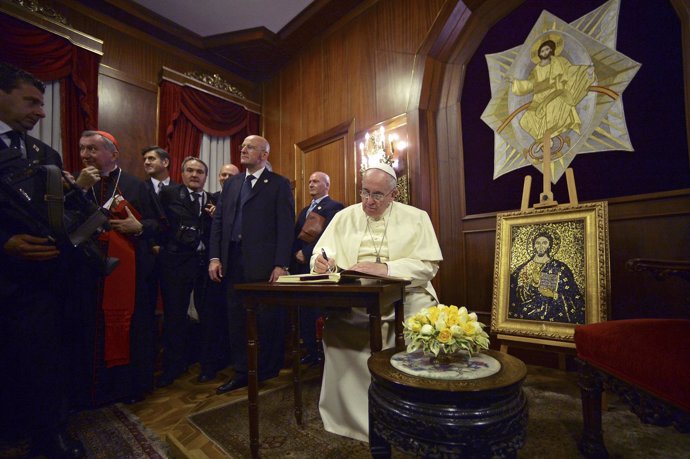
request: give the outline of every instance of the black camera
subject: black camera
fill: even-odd
[[[175,242],[187,248],[193,249],[197,248],[201,240],[201,231],[197,227],[191,226],[180,225],[178,229],[175,234]]]
[[[86,199],[83,192],[68,176],[64,176],[69,188],[67,192],[63,189],[63,173],[57,166],[33,164],[21,156],[21,150],[11,148],[0,151],[0,215],[9,225],[31,234],[48,238],[61,248],[70,248],[80,250],[89,264],[103,275],[108,275],[117,265],[119,260],[104,256],[92,237],[95,233],[108,230],[108,218],[96,204]]]

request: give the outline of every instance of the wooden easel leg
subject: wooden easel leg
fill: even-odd
[[[529,196],[531,187],[531,183],[532,179],[531,176],[527,175],[524,180],[522,197],[521,206],[521,211],[527,211],[529,207]]]
[[[575,182],[573,168],[567,168],[565,172],[566,172],[566,177],[568,193],[569,197],[570,205],[576,206],[579,202],[578,200]]]
[[[567,370],[566,369],[566,357],[565,353],[561,352],[557,352],[558,358],[558,368],[563,371]]]

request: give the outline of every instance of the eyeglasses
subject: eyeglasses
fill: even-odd
[[[247,150],[252,151],[260,149],[260,147],[254,145],[248,144],[243,144],[240,146],[240,150],[242,150],[246,148]]]
[[[364,200],[370,198],[377,202],[379,202],[389,195],[394,191],[395,191],[395,187],[394,189],[385,194],[378,192],[371,193],[368,191],[363,189],[360,193],[360,197]]]

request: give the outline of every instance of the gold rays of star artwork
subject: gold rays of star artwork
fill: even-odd
[[[556,183],[577,154],[607,151],[633,151],[626,124],[621,95],[642,65],[615,50],[617,35],[620,0],[610,0],[595,10],[569,24],[547,11],[542,12],[522,45],[499,53],[486,55],[489,72],[492,97],[480,118],[494,130],[494,179],[514,170],[531,165],[543,172],[542,162],[545,138],[550,141],[552,183]]]

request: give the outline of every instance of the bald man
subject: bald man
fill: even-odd
[[[221,394],[246,386],[248,382],[247,371],[246,311],[233,285],[248,282],[273,282],[282,275],[287,274],[291,256],[292,236],[294,225],[294,201],[289,180],[268,170],[266,165],[271,147],[266,139],[255,134],[246,137],[241,147],[241,163],[247,172],[230,178],[224,186],[214,215],[209,246],[209,275],[214,282],[222,282],[227,291],[230,338],[235,365],[234,378],[216,389]],[[284,360],[282,313],[278,308],[268,308],[256,314],[261,347],[258,352],[258,381],[278,376]]]
[[[322,171],[315,171],[309,176],[308,190],[312,200],[310,204],[302,209],[298,216],[295,227],[293,247],[293,258],[291,266],[291,273],[298,274],[308,273],[310,269],[309,264],[314,246],[323,231],[337,212],[344,208],[343,204],[330,198],[329,194],[330,184],[330,177]],[[320,308],[303,308],[300,312],[300,334],[307,354],[300,361],[305,364],[312,364],[321,359],[322,355],[316,340],[316,329],[315,322],[321,314]],[[308,217],[311,219],[316,218],[323,221],[319,231],[308,234],[302,232]]]
[[[236,175],[240,172],[236,165],[230,164],[224,164],[221,168],[218,177],[218,182],[219,180],[221,190],[226,180],[231,177]]]

